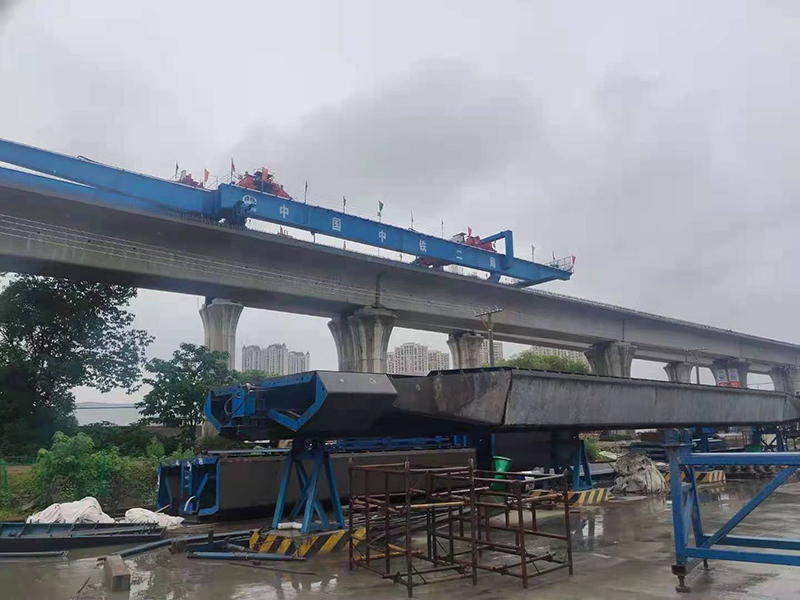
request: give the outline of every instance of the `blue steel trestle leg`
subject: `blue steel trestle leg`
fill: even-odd
[[[286,458],[272,523],[273,529],[277,529],[283,517],[293,469],[296,473],[301,492],[289,515],[291,520],[303,513],[301,533],[345,528],[344,518],[337,486],[330,461],[330,455],[321,441],[313,440],[307,449],[305,440],[296,438],[293,442],[291,451]],[[323,472],[330,492],[334,519],[330,521],[320,501],[318,493],[321,476]],[[307,472],[303,463],[304,459],[312,462],[311,475]]]
[[[593,489],[593,481],[590,469],[589,462],[584,440],[578,438],[577,443],[577,449],[575,453],[571,469],[572,473],[572,488],[575,492]]]
[[[675,557],[672,572],[678,577],[679,583],[676,587],[677,592],[687,592],[691,590],[685,583],[685,577],[702,561],[707,568],[707,559],[729,560],[767,564],[800,566],[800,556],[794,554],[723,550],[717,546],[735,546],[795,551],[800,550],[800,540],[779,538],[755,537],[730,535],[731,531],[781,485],[791,477],[800,465],[800,452],[724,453],[693,453],[691,436],[687,430],[672,430],[667,432],[665,448],[667,452],[670,467]],[[703,532],[696,482],[693,471],[695,467],[704,465],[788,465],[782,471],[714,533],[710,535]],[[690,530],[693,534],[694,545],[689,544]],[[686,473],[686,481],[681,481],[681,473]]]

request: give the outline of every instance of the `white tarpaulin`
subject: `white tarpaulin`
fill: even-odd
[[[79,501],[63,503],[56,503],[43,510],[28,517],[26,523],[115,523],[114,519],[103,512],[101,506],[95,498],[91,497],[86,497]]]
[[[125,514],[124,522],[129,523],[152,523],[170,529],[180,526],[184,520],[184,517],[171,516],[155,512],[141,508],[135,508],[127,510]]]
[[[631,452],[620,457],[614,464],[614,468],[618,476],[612,489],[613,494],[637,493],[644,494],[660,494],[668,491],[668,485],[665,479],[651,459],[644,455]]]

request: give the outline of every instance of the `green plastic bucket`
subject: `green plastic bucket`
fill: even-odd
[[[493,456],[494,466],[494,470],[503,473],[508,472],[512,462],[510,458],[501,456]],[[490,485],[491,489],[500,491],[507,487],[503,484],[494,483]],[[500,480],[506,479],[502,474],[496,474],[493,478]]]

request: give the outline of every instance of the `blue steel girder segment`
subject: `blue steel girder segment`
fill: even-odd
[[[509,232],[502,232],[506,241],[506,254],[500,254],[433,236],[329,209],[278,197],[234,186],[224,184],[219,186],[221,212],[239,217],[253,218],[385,249],[434,260],[444,264],[454,264],[520,279],[530,284],[541,283],[557,279],[567,280],[572,276],[569,272],[513,257],[513,242]]]
[[[215,210],[215,192],[200,189],[102,164],[91,160],[60,154],[6,140],[0,138],[0,161],[56,177],[99,189],[152,202],[164,204],[173,210],[197,212],[211,216]]]

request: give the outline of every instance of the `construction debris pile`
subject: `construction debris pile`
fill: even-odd
[[[635,494],[655,495],[669,492],[669,485],[654,462],[644,454],[630,452],[620,457],[614,464],[614,468],[617,474],[612,492],[618,495]]]

